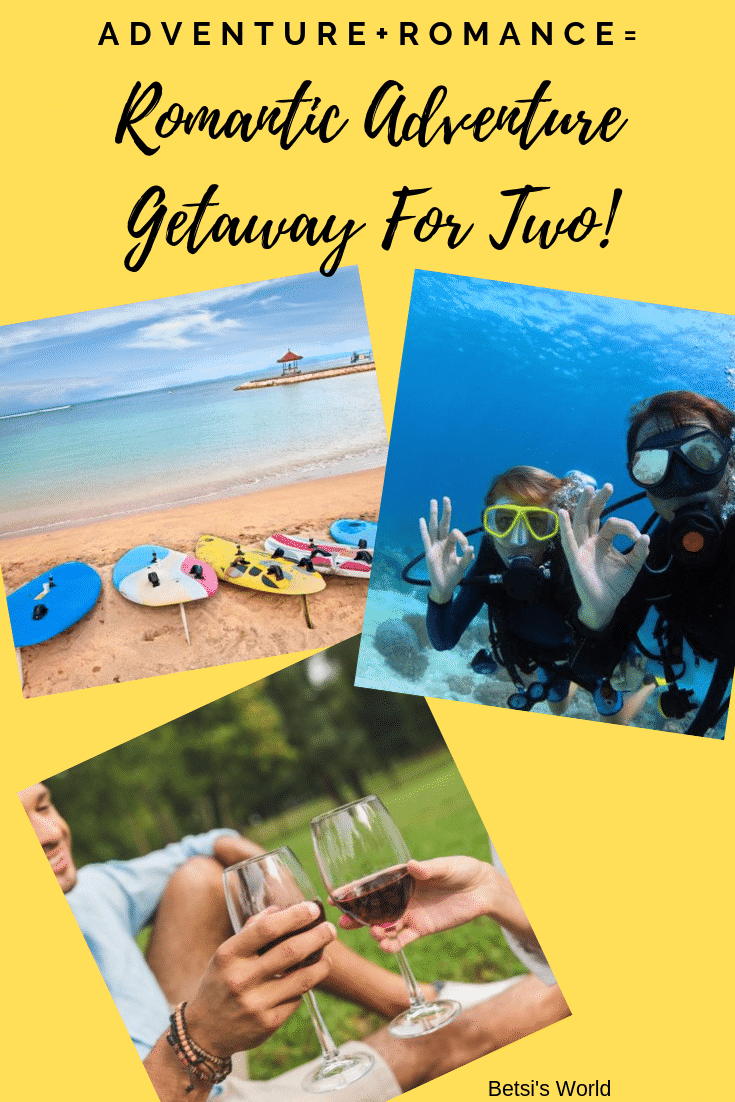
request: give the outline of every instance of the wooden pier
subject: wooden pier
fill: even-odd
[[[283,376],[257,381],[246,382],[235,387],[234,390],[239,391],[278,386],[293,385],[308,381],[319,380],[369,371],[375,369],[375,362],[370,362],[344,366],[342,367],[312,372],[304,372],[299,374]]]

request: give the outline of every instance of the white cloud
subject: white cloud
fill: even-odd
[[[86,394],[90,388],[97,388],[105,382],[101,379],[90,377],[78,377],[69,379],[59,379],[51,378],[0,385],[0,400],[3,410],[28,406],[35,408],[55,405],[71,401],[79,401],[82,394]]]
[[[200,310],[232,300],[249,298],[265,287],[283,284],[286,279],[277,279],[250,284],[212,290],[193,294],[124,305],[64,316],[21,323],[0,328],[0,351],[10,351],[18,345],[24,345],[39,341],[49,341],[96,331],[116,328],[127,324],[144,322],[148,319],[165,317],[169,315],[181,315],[182,311]]]
[[[38,340],[44,339],[44,330],[37,326],[32,324],[24,324],[26,325],[8,326],[0,330],[0,351],[9,351],[16,346],[32,343]]]
[[[233,329],[242,329],[242,323],[232,318],[220,318],[218,314],[210,310],[201,310],[197,313],[189,313],[163,321],[155,322],[139,330],[130,341],[126,342],[125,347],[143,349],[180,349],[204,344],[203,338],[211,339]]]

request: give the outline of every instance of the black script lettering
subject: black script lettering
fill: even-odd
[[[421,243],[431,240],[440,229],[448,229],[447,246],[452,249],[459,247],[473,229],[474,223],[463,233],[461,224],[454,221],[454,215],[449,213],[445,222],[442,210],[437,207],[432,207],[419,218],[413,229],[414,238]],[[404,185],[400,190],[392,192],[397,201],[391,215],[386,221],[389,226],[380,245],[385,251],[389,251],[393,242],[397,228],[401,222],[415,219],[416,215],[403,213],[408,197],[427,193],[431,188],[410,189]]]
[[[415,215],[403,215],[403,211],[407,199],[412,196],[427,193],[431,188],[410,189],[404,185],[400,190],[392,193],[398,200],[391,215],[386,221],[388,224],[388,229],[384,236],[381,246],[385,251],[389,250],[392,244],[398,224],[405,220],[410,220],[416,217]]]
[[[408,115],[402,125],[399,134],[398,129],[401,110],[407,100],[403,94],[397,96],[393,105],[379,123],[375,123],[375,115],[387,93],[394,88],[402,92],[403,86],[395,80],[388,80],[380,87],[368,109],[365,122],[365,131],[369,138],[377,137],[387,124],[387,137],[390,145],[398,148],[403,142],[416,138],[422,147],[428,146],[437,134],[447,123],[452,124],[448,118],[428,137],[427,126],[446,98],[447,90],[445,86],[439,85],[432,90],[421,114],[413,112]],[[455,131],[451,131],[448,136],[445,130],[445,143],[449,144]],[[465,115],[458,126],[462,125],[469,117]]]
[[[439,84],[430,93],[421,113],[412,112],[404,116],[407,99],[401,83],[390,78],[379,87],[366,112],[364,127],[367,137],[376,138],[384,132],[389,144],[397,148],[404,142],[416,139],[421,147],[427,147],[439,134],[448,146],[460,131],[469,131],[475,141],[484,142],[494,133],[504,131],[517,140],[521,149],[527,150],[541,137],[550,137],[558,132],[565,136],[574,132],[580,145],[587,145],[596,137],[605,142],[611,142],[627,124],[627,119],[620,120],[623,112],[617,107],[609,108],[597,125],[580,110],[573,116],[568,113],[561,116],[556,108],[546,112],[541,121],[535,123],[542,104],[550,103],[551,99],[546,95],[551,83],[548,79],[541,82],[532,97],[515,100],[517,106],[483,107],[473,116],[469,113],[463,114],[455,123],[450,115],[444,115],[430,130],[430,125],[447,98],[447,87]]]
[[[162,85],[154,80],[139,97],[141,82],[136,82],[123,109],[117,128],[115,136],[115,144],[121,144],[127,130],[130,134],[137,148],[147,156],[153,155],[161,146],[154,147],[148,146],[133,128],[133,124],[137,123],[148,116],[160,100],[162,93]],[[141,114],[136,114],[137,110],[141,110]],[[145,103],[147,96],[150,102]]]
[[[164,236],[166,243],[174,247],[184,243],[188,253],[194,255],[210,240],[216,243],[224,241],[231,245],[260,243],[262,248],[271,249],[284,237],[295,243],[303,239],[311,246],[337,243],[321,263],[319,270],[326,277],[333,275],[343,260],[348,242],[366,226],[349,219],[341,226],[336,227],[336,215],[329,215],[321,225],[319,218],[300,213],[290,223],[286,217],[277,223],[270,217],[258,225],[259,215],[251,215],[241,228],[241,218],[224,213],[219,215],[208,229],[202,227],[207,211],[221,204],[212,201],[219,185],[211,184],[197,203],[185,203],[169,217]],[[147,259],[165,222],[168,211],[164,189],[157,184],[146,190],[132,209],[128,222],[128,233],[139,242],[127,254],[124,261],[125,268],[133,273],[139,271]],[[193,216],[186,212],[194,209]]]
[[[289,105],[285,115],[280,107],[261,107],[256,118],[252,113],[233,110],[222,120],[222,112],[217,108],[200,107],[197,111],[185,113],[181,104],[174,102],[156,119],[153,128],[159,138],[169,138],[181,127],[188,136],[197,129],[215,140],[221,137],[231,138],[239,134],[243,142],[250,142],[260,131],[266,131],[273,136],[278,136],[281,148],[289,150],[303,133],[316,137],[325,145],[336,139],[348,123],[347,118],[332,130],[332,123],[340,116],[339,108],[334,104],[316,114],[321,101],[320,96],[310,100],[305,96],[312,82],[304,80],[293,97],[276,100],[276,104]],[[147,143],[137,129],[137,124],[148,117],[161,100],[163,86],[155,80],[142,93],[140,83],[136,82],[124,107],[116,130],[115,141],[119,145],[128,132],[139,149],[149,157],[161,148]],[[300,125],[296,122],[300,110],[311,102],[313,108]]]
[[[501,196],[519,196],[512,212],[503,238],[498,242],[491,233],[490,237],[491,244],[498,250],[503,250],[509,242],[517,223],[522,209],[526,201],[530,194],[550,189],[546,186],[536,187],[527,184],[522,188],[501,191]]]
[[[128,231],[132,237],[139,239],[148,235],[142,247],[135,245],[126,256],[124,263],[126,268],[133,273],[140,270],[148,256],[154,243],[167,210],[163,203],[165,192],[161,187],[155,185],[147,189],[134,206],[128,221]],[[151,199],[154,199],[154,212],[144,225],[138,226],[138,219]],[[141,248],[139,255],[134,257],[139,248]]]
[[[566,236],[571,241],[577,243],[585,240],[594,229],[602,227],[603,223],[597,220],[596,209],[588,205],[567,223],[564,218],[558,219],[554,227],[549,219],[545,219],[535,231],[536,215],[530,215],[526,220],[521,233],[521,240],[525,245],[537,241],[540,247],[545,250],[549,248],[562,236]],[[499,241],[491,233],[488,238],[495,249],[502,250],[510,243],[525,204],[530,195],[550,189],[546,187],[538,187],[528,184],[521,188],[510,189],[500,192],[503,197],[517,197],[503,236]],[[615,188],[605,233],[609,235],[623,189]],[[599,243],[602,248],[607,246],[609,239],[606,235]]]

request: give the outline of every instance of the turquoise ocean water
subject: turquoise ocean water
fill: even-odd
[[[691,388],[735,407],[735,318],[730,316],[427,272],[415,273],[382,500],[376,555],[368,598],[358,670],[358,684],[437,697],[503,703],[508,687],[492,695],[488,681],[468,670],[471,657],[488,639],[480,617],[453,651],[438,653],[425,644],[403,671],[390,667],[374,645],[375,630],[382,621],[409,616],[419,630],[426,611],[426,590],[401,582],[400,568],[422,550],[417,519],[428,514],[429,499],[451,496],[454,525],[467,532],[481,523],[481,504],[492,479],[510,466],[528,463],[562,476],[573,467],[615,487],[614,501],[636,493],[625,466],[626,414],[634,402],[664,390]],[[650,506],[636,505],[620,513],[640,524],[650,515]]]
[[[25,534],[186,503],[238,495],[261,488],[381,466],[385,460],[387,441],[376,373],[370,372],[254,391],[233,391],[239,380],[228,379],[84,403],[56,410],[0,419],[0,536]]]

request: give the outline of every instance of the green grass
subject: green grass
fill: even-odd
[[[489,857],[487,834],[448,752],[442,750],[398,766],[390,775],[380,774],[369,777],[369,788],[381,797],[401,830],[415,859],[466,853],[487,861]],[[499,929],[486,918],[456,929],[415,942],[406,953],[419,981],[446,979],[469,981],[488,981],[520,973],[523,969],[507,947]],[[255,1079],[268,1079],[318,1055],[318,1044],[305,1006],[298,1010],[272,1039],[250,1054],[251,1075]],[[266,847],[291,846],[327,903],[315,863],[309,831],[309,819],[330,807],[328,800],[317,800],[264,823],[250,831],[252,837]],[[336,1043],[363,1037],[386,1023],[376,1015],[320,992],[319,1005]],[[340,931],[340,937],[358,953],[392,970],[398,965],[379,949],[365,930],[350,932]],[[336,923],[337,911],[327,906],[328,916]]]

